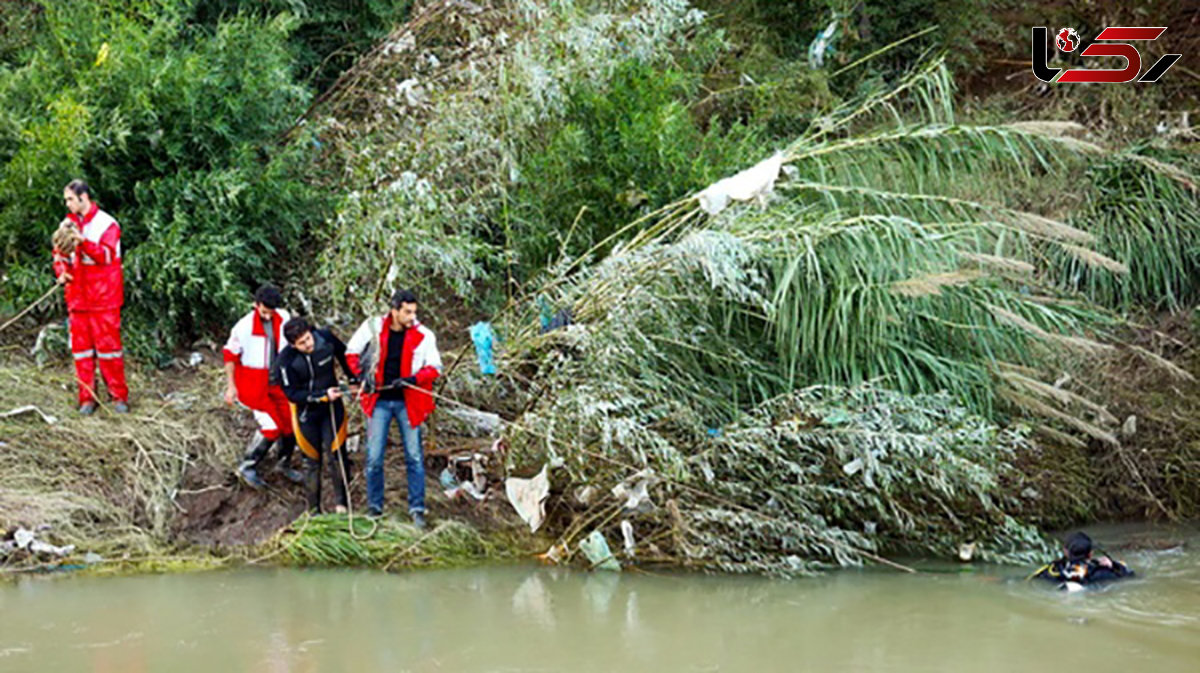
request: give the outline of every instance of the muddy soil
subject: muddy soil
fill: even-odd
[[[172,534],[177,541],[219,549],[260,544],[303,514],[305,507],[303,486],[289,482],[282,474],[272,471],[265,473],[268,489],[258,490],[248,487],[235,476],[233,465],[222,468],[198,462],[186,475],[176,500],[183,509],[174,520]],[[435,435],[426,452],[426,496],[429,519],[454,518],[487,528],[515,523],[516,517],[505,500],[499,479],[493,473],[489,497],[483,503],[463,496],[451,502],[444,494],[438,476],[451,457],[489,449],[490,439]],[[385,514],[407,520],[407,484],[403,452],[397,436],[393,431],[385,460]],[[365,514],[365,439],[362,434],[350,435],[350,493],[355,515]],[[331,513],[335,504],[332,478],[341,478],[340,472],[328,469],[337,465],[328,463],[322,466],[322,510]],[[298,454],[292,457],[293,467],[300,468],[301,460]]]

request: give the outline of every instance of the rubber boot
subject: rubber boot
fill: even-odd
[[[321,491],[320,474],[321,462],[319,458],[314,459],[306,455],[303,457],[304,467],[304,473],[303,477],[308,509],[311,514],[315,515],[320,514],[321,508]]]
[[[274,441],[267,439],[256,433],[256,438],[247,450],[238,468],[239,475],[246,484],[256,489],[266,488],[266,484],[258,474],[257,470],[260,463],[267,454]]]
[[[347,453],[343,448],[333,452],[333,464],[331,467],[335,498],[337,505],[344,508],[348,506],[348,500],[347,487],[351,474]]]
[[[296,444],[294,435],[282,435],[278,443],[277,453],[277,457],[274,469],[290,481],[297,484],[304,484],[304,476],[301,471],[291,468],[290,463]]]

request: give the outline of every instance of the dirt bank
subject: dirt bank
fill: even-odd
[[[133,413],[123,417],[102,406],[96,415],[87,418],[77,415],[72,371],[64,353],[50,353],[39,366],[27,351],[37,334],[8,335],[0,355],[0,413],[31,405],[49,417],[50,423],[35,410],[0,420],[0,530],[44,527],[46,537],[60,544],[75,544],[80,554],[91,551],[110,559],[140,559],[172,554],[245,556],[304,513],[304,492],[278,474],[268,475],[269,488],[260,492],[241,484],[233,470],[255,426],[248,412],[223,405],[223,372],[219,353],[201,347],[202,362],[197,367],[177,366],[152,372],[132,362],[129,371]],[[472,499],[448,501],[437,478],[452,456],[489,450],[492,439],[454,435],[448,424],[433,422],[427,430],[427,496],[432,521],[457,520],[482,530],[505,530],[520,523],[503,498],[502,487],[482,503]],[[405,469],[397,433],[393,432],[386,463],[388,514],[407,522]],[[351,491],[354,505],[365,508],[363,415],[355,404],[351,416]],[[323,493],[327,510],[332,510],[333,490],[327,465]],[[8,558],[0,564],[34,564],[47,559]]]

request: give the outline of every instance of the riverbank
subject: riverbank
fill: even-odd
[[[11,45],[0,77],[23,102],[0,129],[2,228],[9,246],[3,301],[16,311],[45,290],[44,233],[59,175],[88,166],[104,207],[122,221],[126,350],[133,372],[135,414],[76,417],[61,305],[50,301],[22,319],[0,366],[0,409],[26,410],[5,420],[0,457],[0,523],[132,568],[160,559],[412,566],[452,559],[545,553],[548,560],[591,567],[609,551],[624,563],[786,575],[975,549],[979,559],[1023,563],[1053,546],[1042,531],[1098,517],[1188,519],[1200,513],[1200,426],[1191,312],[1200,294],[1200,167],[1182,76],[1149,89],[1042,86],[1026,69],[1027,41],[990,47],[991,73],[1007,83],[986,100],[960,94],[962,54],[930,55],[913,40],[962,37],[941,19],[968,15],[948,6],[865,35],[880,6],[832,16],[757,3],[624,2],[420,3],[372,24],[355,59],[318,90],[295,80],[293,15],[191,16],[192,3],[163,3],[77,22],[71,13],[30,13],[29,42]],[[487,465],[457,464],[489,498],[433,502],[446,527],[427,539],[393,518],[371,537],[334,519],[304,520],[297,490],[275,477],[263,493],[240,486],[231,472],[252,429],[248,415],[222,406],[219,340],[259,282],[278,282],[290,310],[346,332],[398,287],[415,288],[449,364],[428,436],[431,483],[455,456],[482,456]],[[534,538],[507,503],[504,480],[545,475],[545,521]],[[497,339],[495,375],[474,368],[465,326],[489,319]],[[171,84],[157,75],[154,56],[193,59],[204,75]],[[475,434],[449,414],[461,404],[500,416],[500,425]],[[389,502],[403,502],[399,452],[391,452]],[[1180,52],[1198,36],[1173,28],[1158,46]],[[813,35],[840,29],[844,39],[823,53]],[[114,137],[142,153],[111,152]],[[234,128],[213,122],[240,108]],[[220,107],[208,116],[180,100]]]
[[[233,472],[244,440],[254,431],[248,415],[222,405],[219,356],[201,348],[201,363],[158,371],[130,370],[135,413],[120,417],[104,409],[89,419],[73,412],[73,380],[65,356],[52,357],[40,366],[10,342],[0,363],[0,378],[13,384],[0,386],[0,412],[30,405],[38,410],[0,420],[0,527],[10,537],[19,526],[56,545],[74,545],[74,552],[63,557],[14,554],[0,561],[4,575],[62,567],[97,574],[182,571],[239,565],[344,566],[395,570],[529,559],[596,527],[610,530],[610,542],[621,561],[653,568],[688,564],[650,551],[670,547],[639,523],[641,553],[622,552],[615,520],[587,522],[596,512],[578,500],[581,485],[560,474],[549,496],[547,523],[538,536],[530,533],[504,496],[503,478],[532,471],[510,457],[491,456],[488,499],[446,499],[435,479],[450,457],[490,451],[494,439],[456,434],[453,419],[433,424],[429,447],[429,490],[435,526],[425,533],[412,528],[396,504],[405,501],[402,452],[389,451],[387,498],[393,513],[375,526],[358,514],[352,525],[345,516],[305,517],[302,493],[277,474],[268,478],[269,488],[258,492],[239,483]],[[1086,385],[1105,386],[1124,429],[1118,448],[1099,442],[1057,443],[1038,433],[1011,459],[1013,470],[1000,487],[1016,506],[1008,513],[1049,530],[1101,519],[1185,520],[1196,516],[1196,484],[1189,480],[1200,439],[1195,410],[1200,403],[1200,386],[1185,373],[1197,370],[1192,315],[1162,316],[1133,338],[1176,362],[1182,372],[1170,378],[1131,359],[1115,358],[1107,369],[1091,372]],[[361,454],[352,454],[352,498],[362,504]],[[863,547],[873,555],[908,554],[921,547]],[[679,507],[679,503],[658,487],[652,492],[663,508]],[[360,414],[352,415],[351,436],[362,431]],[[938,555],[952,559],[956,546],[948,544]]]
[[[402,511],[405,498],[403,452],[393,446],[387,457],[389,515],[374,525],[357,512],[352,536],[346,516],[307,517],[302,491],[275,473],[268,475],[268,488],[259,492],[240,483],[234,472],[244,444],[255,429],[248,413],[225,406],[220,398],[223,382],[220,354],[201,348],[201,363],[156,371],[130,367],[133,413],[118,416],[103,405],[93,417],[80,417],[74,409],[74,381],[69,362],[58,353],[41,367],[10,342],[0,360],[0,412],[29,408],[0,422],[0,539],[12,538],[18,529],[35,531],[39,539],[74,549],[64,556],[16,551],[0,559],[0,577],[23,571],[51,571],[58,567],[98,574],[182,571],[245,564],[386,566],[391,569],[477,563],[532,554],[543,541],[520,533],[521,521],[496,491],[484,503],[468,498],[448,501],[436,481],[449,456],[488,450],[491,440],[440,432],[428,446],[429,494],[435,525],[427,533],[412,528]],[[365,498],[359,437],[363,431],[361,413],[351,414],[351,496],[359,506]],[[326,509],[332,510],[332,488],[325,487]]]

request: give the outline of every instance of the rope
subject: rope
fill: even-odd
[[[59,286],[55,284],[39,298],[1,326],[0,327],[0,333],[31,311],[49,297],[57,290]]]
[[[344,460],[343,456],[335,456],[335,452],[331,451],[331,456],[337,464],[343,483],[346,500],[348,518],[347,519],[348,532],[351,538],[358,541],[364,541],[373,537],[378,528],[378,522],[369,518],[370,530],[364,536],[360,536],[354,531],[353,521],[355,515],[350,494],[349,481],[346,473]],[[338,426],[334,411],[333,403],[329,402],[329,408],[331,427],[336,436]],[[338,451],[347,451],[344,445],[339,447]],[[349,413],[347,409],[346,413],[347,417]],[[348,425],[348,417],[346,421]]]

